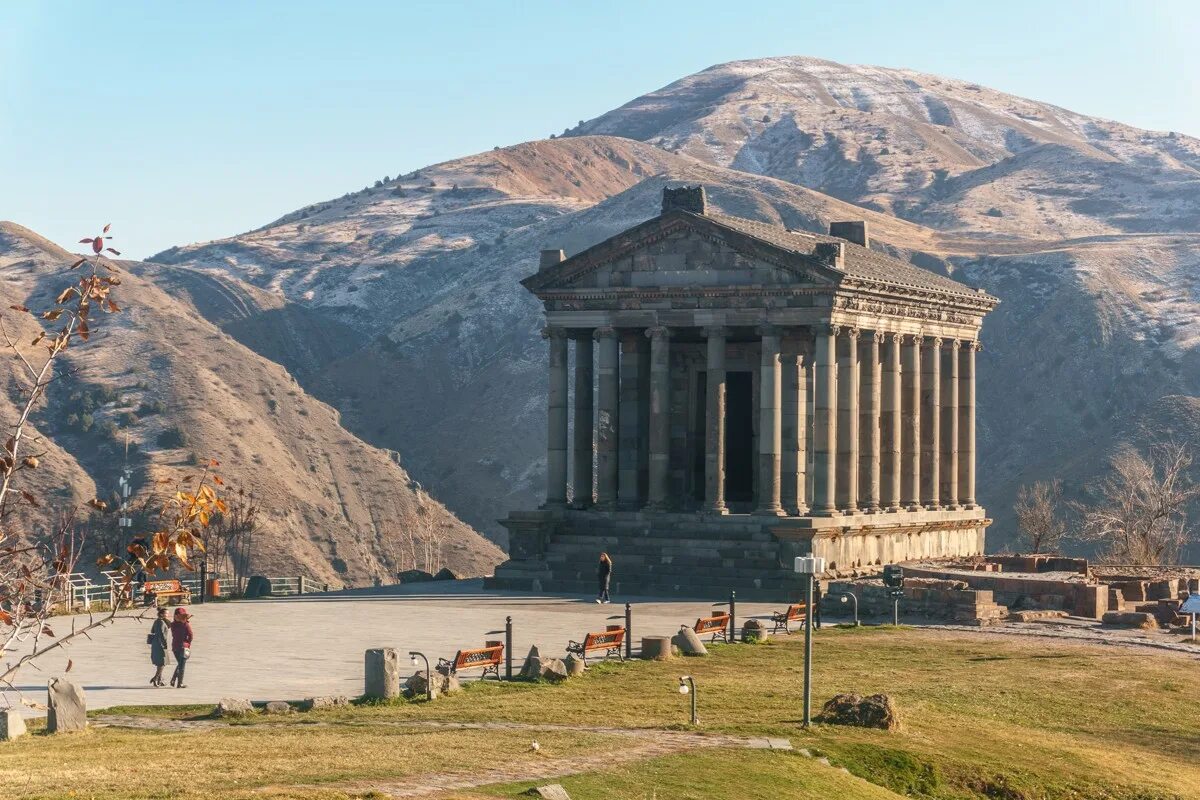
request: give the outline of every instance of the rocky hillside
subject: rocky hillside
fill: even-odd
[[[182,476],[203,459],[217,458],[224,480],[261,498],[262,522],[253,557],[254,570],[274,575],[303,574],[336,584],[394,580],[395,571],[413,566],[405,532],[443,540],[444,563],[462,574],[487,574],[502,554],[431,497],[403,469],[396,454],[367,445],[339,426],[338,412],[308,395],[284,368],[254,353],[208,321],[190,302],[190,296],[139,263],[123,263],[122,285],[114,293],[124,312],[104,317],[96,337],[71,355],[70,372],[52,387],[47,406],[39,411],[35,422],[50,451],[36,474],[41,487],[61,490],[43,508],[49,516],[80,500],[113,493],[127,435],[134,444],[135,480],[145,488],[158,479]],[[0,222],[0,298],[5,309],[12,303],[44,308],[69,279],[70,254],[20,226]],[[4,318],[25,343],[32,339],[33,322],[7,310]],[[13,400],[6,391],[2,401],[10,412]]]
[[[1019,483],[1059,473],[1081,488],[1120,441],[1170,426],[1174,413],[1200,394],[1200,281],[1195,190],[1200,143],[1186,136],[1145,132],[965,83],[911,72],[787,57],[718,66],[651,93],[553,140],[529,143],[432,166],[353,194],[298,210],[255,232],[157,255],[156,281],[169,281],[230,336],[289,369],[307,391],[340,410],[343,424],[369,443],[403,452],[406,466],[465,520],[490,532],[507,509],[537,504],[544,468],[544,352],[537,305],[516,282],[535,270],[538,249],[560,246],[572,253],[656,213],[662,185],[668,181],[706,184],[718,210],[802,229],[822,231],[831,219],[867,218],[877,247],[983,287],[1004,300],[985,326],[980,389],[981,497],[997,518],[995,547],[1011,532],[1008,510]]]

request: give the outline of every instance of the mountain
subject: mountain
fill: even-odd
[[[247,347],[287,367],[309,393],[340,410],[342,424],[367,442],[403,452],[407,467],[458,515],[493,536],[506,510],[537,505],[544,475],[545,345],[538,335],[540,308],[517,283],[535,270],[538,249],[559,246],[572,253],[654,215],[665,183],[703,183],[720,212],[817,232],[836,219],[868,219],[874,247],[983,288],[1003,301],[984,326],[979,393],[980,497],[998,520],[991,541],[998,548],[1012,535],[1011,502],[1020,483],[1060,474],[1077,491],[1097,474],[1112,449],[1155,430],[1183,430],[1176,417],[1200,396],[1200,278],[1195,186],[1200,142],[1184,135],[1146,132],[966,83],[903,70],[847,66],[802,57],[723,64],[671,84],[548,141],[531,142],[439,164],[289,214],[260,229],[228,239],[173,249],[154,257],[159,279],[177,280],[196,308]]]
[[[51,388],[47,405],[38,411],[34,426],[49,448],[41,469],[31,473],[43,493],[44,522],[74,502],[112,494],[122,464],[125,436],[134,443],[135,482],[144,487],[194,471],[197,461],[214,457],[228,486],[252,492],[261,501],[261,527],[255,538],[254,571],[272,575],[304,574],[335,584],[392,581],[397,570],[413,566],[406,532],[442,540],[444,563],[462,575],[486,574],[503,557],[499,550],[429,496],[399,464],[397,455],[364,443],[340,427],[337,411],[309,396],[283,367],[256,354],[221,331],[150,265],[119,261],[122,283],[113,293],[123,312],[104,316],[90,343],[67,351],[69,370]],[[71,281],[72,255],[16,224],[0,223],[0,297],[6,310],[11,303],[46,308],[60,289]],[[35,325],[27,316],[5,311],[4,320],[22,343],[32,340]],[[14,400],[6,393],[1,403],[11,413]]]

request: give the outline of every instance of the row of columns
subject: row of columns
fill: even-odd
[[[814,469],[812,514],[820,516],[888,511],[975,508],[975,342],[872,332],[860,346],[859,330],[830,326],[817,332],[814,351],[812,443]],[[647,508],[664,509],[669,503],[670,389],[670,332],[664,327],[648,328],[649,360],[644,363],[636,333],[626,331],[625,359],[619,332],[607,326],[577,339],[573,480],[578,495],[595,484],[595,504],[602,509],[616,508],[618,498],[638,497],[642,447],[621,447],[618,420],[626,419],[626,441],[646,442]],[[781,356],[781,329],[768,325],[760,328],[758,471],[756,514],[809,514],[805,488],[808,439],[807,366],[804,355]],[[725,514],[726,328],[704,328],[706,340],[705,510]],[[550,342],[548,416],[548,506],[567,503],[567,332],[550,327],[543,332]],[[649,385],[645,414],[638,411],[644,395],[635,388]],[[593,406],[593,348],[598,379]],[[593,412],[596,473],[593,477],[593,428]],[[941,369],[948,352],[948,370]]]

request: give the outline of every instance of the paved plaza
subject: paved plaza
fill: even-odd
[[[146,642],[153,611],[140,621],[121,619],[87,639],[51,654],[22,673],[17,684],[29,698],[44,703],[46,679],[63,674],[69,657],[74,663],[70,676],[85,687],[89,709],[126,705],[213,703],[224,697],[295,700],[316,695],[360,695],[363,688],[363,652],[370,647],[387,647],[424,652],[434,664],[437,657],[452,657],[459,648],[481,647],[486,639],[500,639],[507,615],[514,617],[514,669],[518,669],[530,646],[537,643],[548,653],[563,655],[567,641],[604,628],[608,616],[623,615],[625,601],[632,601],[634,647],[642,636],[671,634],[710,610],[711,602],[618,597],[611,605],[598,605],[590,598],[484,591],[479,580],[390,587],[325,595],[191,605],[195,638],[184,690],[148,686],[153,671]],[[782,604],[738,603],[738,620],[784,608]],[[59,617],[50,622],[57,631],[70,631],[71,617]]]

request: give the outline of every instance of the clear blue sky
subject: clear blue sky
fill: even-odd
[[[728,2],[421,2],[175,2],[0,1],[0,216],[67,244],[111,220],[127,255],[145,256],[174,244],[218,238],[259,226],[291,210],[435,162],[551,134],[714,63],[774,55],[810,55],[843,62],[905,67],[951,76],[1145,127],[1200,135],[1200,4],[1180,2],[856,2],[852,0]]]

